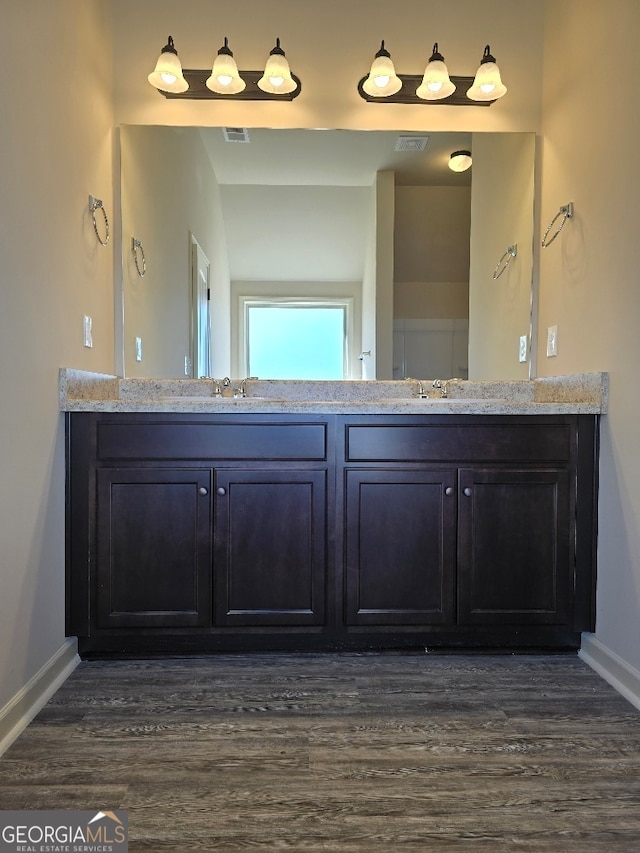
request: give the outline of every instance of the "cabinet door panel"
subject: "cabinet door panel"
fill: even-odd
[[[421,625],[446,623],[453,620],[453,587],[455,575],[455,479],[453,471],[363,470],[351,469],[346,472],[346,538],[347,582],[346,595],[347,625]]]
[[[566,470],[513,470],[461,469],[459,495],[458,613],[461,624],[487,623],[500,624],[565,623],[569,617],[570,587],[572,575],[569,500],[569,476]]]
[[[326,591],[326,474],[325,470],[305,471],[284,470],[262,471],[221,469],[216,471],[214,554],[215,588],[214,612],[216,625],[315,626],[324,624]]]
[[[210,510],[210,470],[103,469],[98,471],[98,620],[101,627],[146,627],[207,626],[210,621],[209,595],[211,563]]]

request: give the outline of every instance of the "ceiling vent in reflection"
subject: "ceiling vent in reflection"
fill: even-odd
[[[396,151],[424,151],[430,137],[426,136],[399,136],[396,141],[395,148]]]
[[[247,128],[229,127],[222,127],[225,142],[244,143],[250,143],[249,132]]]

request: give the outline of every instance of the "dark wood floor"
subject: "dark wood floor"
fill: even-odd
[[[0,761],[0,809],[128,809],[131,851],[341,851],[521,851],[580,853],[640,852],[640,714],[575,656],[453,656],[416,654],[361,655],[269,654],[150,660],[84,662]]]

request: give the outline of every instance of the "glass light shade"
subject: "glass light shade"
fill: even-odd
[[[185,91],[189,88],[188,84],[183,75],[181,64],[174,46],[173,38],[169,35],[167,44],[162,50],[157,62],[154,70],[147,78],[151,85],[162,91],[177,93],[181,93]]]
[[[493,101],[503,96],[507,92],[507,88],[502,83],[500,72],[494,58],[490,53],[490,48],[487,44],[473,83],[466,93],[469,99],[477,101]]]
[[[445,98],[452,94],[455,90],[455,86],[450,80],[447,67],[444,61],[444,57],[438,52],[438,44],[434,44],[432,55],[426,67],[421,85],[416,89],[416,95],[423,100],[437,100]]]
[[[467,150],[462,150],[451,153],[448,165],[450,169],[455,172],[463,172],[470,168],[472,164],[472,159],[471,152]]]
[[[220,94],[236,94],[243,91],[246,87],[245,81],[240,77],[235,60],[231,51],[228,47],[228,39],[225,37],[223,46],[219,50],[213,65],[211,76],[206,81],[206,85],[210,90]]]
[[[371,67],[368,78],[363,82],[362,87],[366,94],[375,97],[387,97],[398,92],[402,86],[402,81],[397,77],[394,66],[389,53],[384,47],[384,41],[382,41],[380,50],[376,54]]]
[[[264,72],[257,84],[262,91],[272,94],[287,94],[294,91],[297,87],[297,83],[293,80],[288,62],[284,53],[280,47],[279,37],[276,41],[276,45],[272,50],[266,63]]]

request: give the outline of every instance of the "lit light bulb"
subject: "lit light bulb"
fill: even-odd
[[[269,76],[269,80],[271,84],[275,89],[282,86],[284,82],[284,76]]]
[[[178,57],[172,37],[169,35],[167,43],[162,49],[153,72],[149,74],[147,78],[150,84],[161,91],[174,93],[178,94],[186,91],[190,87],[184,78],[180,61]]]
[[[228,46],[228,40],[225,36],[223,46],[219,49],[213,65],[210,77],[205,81],[205,85],[211,90],[220,94],[229,95],[237,94],[245,89],[246,83],[239,75],[236,63],[233,57],[233,53]]]
[[[488,44],[485,48],[482,59],[477,71],[472,85],[467,91],[467,96],[470,100],[481,101],[488,101],[495,100],[503,96],[508,91],[502,82],[499,68],[490,52],[490,47]]]
[[[380,49],[376,54],[372,63],[368,77],[362,83],[362,90],[368,95],[375,97],[387,97],[394,94],[399,91],[402,86],[402,81],[397,77],[393,63],[389,52],[385,48],[383,40]]]
[[[439,52],[437,42],[433,47],[433,51],[425,70],[421,84],[416,90],[417,97],[429,101],[436,101],[449,97],[455,90],[455,86],[450,80],[447,67],[443,56]]]

